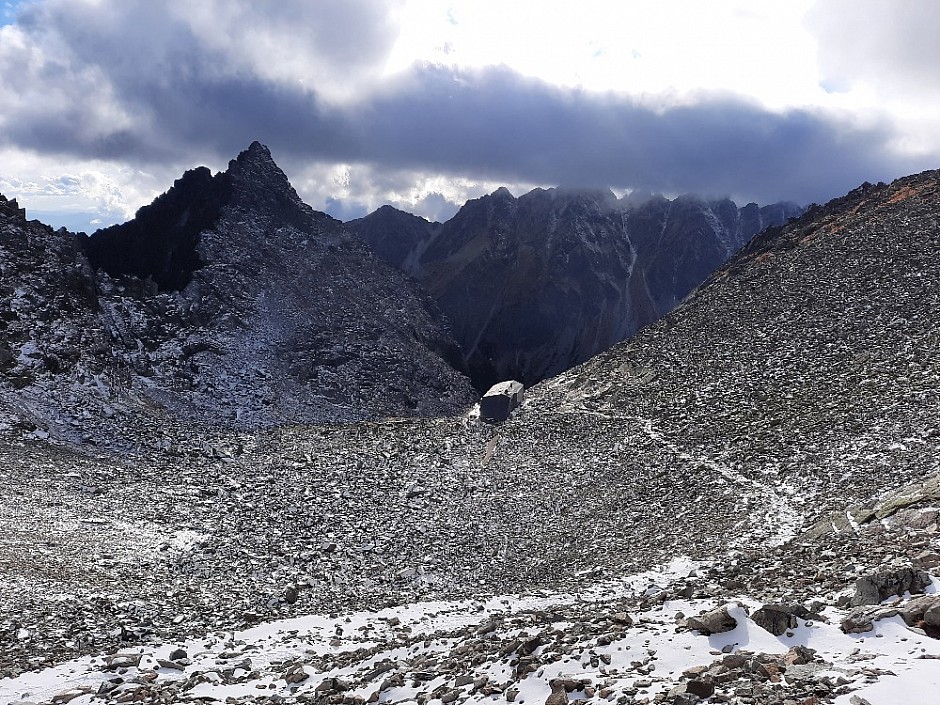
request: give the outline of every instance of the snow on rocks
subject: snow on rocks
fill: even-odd
[[[651,608],[632,610],[624,620],[624,606],[636,606],[637,593],[623,593],[624,582],[609,587],[617,596],[602,598],[559,593],[503,596],[490,599],[416,603],[374,611],[314,615],[260,624],[248,629],[213,633],[177,644],[151,644],[109,654],[94,655],[0,682],[0,700],[20,703],[175,702],[367,703],[372,702],[436,704],[502,702],[525,704],[584,702],[638,703],[753,702],[763,703],[824,702],[848,703],[854,693],[875,705],[888,705],[881,693],[897,693],[940,679],[940,642],[908,629],[899,618],[882,621],[876,638],[842,633],[837,626],[842,612],[829,608],[825,621],[802,620],[784,635],[773,636],[747,616],[759,610],[759,604],[744,597],[724,608],[736,622],[731,629],[710,635],[676,627],[682,613],[708,612],[713,601],[666,600]]]

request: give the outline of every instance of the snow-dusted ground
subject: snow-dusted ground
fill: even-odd
[[[800,621],[799,627],[777,638],[747,617],[761,604],[745,598],[729,602],[729,612],[739,623],[733,631],[709,636],[677,627],[685,616],[715,608],[715,600],[669,600],[627,615],[622,612],[623,599],[655,595],[661,586],[701,566],[683,559],[653,571],[596,585],[580,594],[546,592],[475,600],[415,603],[381,610],[310,616],[264,623],[242,631],[213,633],[177,644],[156,644],[78,659],[47,669],[0,681],[0,703],[61,703],[124,702],[161,697],[167,702],[303,702],[341,693],[343,702],[421,703],[484,702],[544,703],[558,684],[568,682],[568,701],[645,702],[689,679],[689,670],[719,661],[729,654],[786,654],[792,647],[805,646],[816,651],[813,663],[788,666],[775,685],[781,694],[812,681],[829,689],[836,704],[934,705],[940,684],[940,642],[905,626],[900,617],[882,620],[867,634],[843,634],[838,625],[845,613],[829,607],[824,613],[829,622]],[[733,697],[740,680],[717,685],[716,698]],[[520,665],[530,658],[535,665],[528,674]]]

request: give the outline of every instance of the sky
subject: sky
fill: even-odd
[[[463,202],[506,185],[517,196],[537,186],[592,187],[733,197],[736,201],[822,203],[867,181],[878,182],[940,165],[940,5],[933,0],[428,0],[0,0],[0,191],[52,225],[87,231],[129,218],[188,169],[202,164],[219,171],[254,139],[266,144],[305,202],[346,221],[387,203],[438,221],[450,217]]]

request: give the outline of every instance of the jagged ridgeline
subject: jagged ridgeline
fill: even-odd
[[[364,218],[346,223],[384,259],[424,284],[449,319],[476,387],[481,391],[500,379],[518,379],[529,385],[566,370],[629,336],[669,311],[759,231],[801,214],[800,207],[787,202],[761,208],[752,203],[740,209],[729,199],[708,201],[687,195],[673,200],[660,197],[632,195],[618,200],[611,192],[569,189],[537,189],[517,198],[503,187],[490,195],[468,202],[447,223],[432,223],[387,206]]]
[[[339,222],[304,205],[265,147],[255,142],[218,175],[203,167],[185,173],[169,190],[127,222],[86,237],[57,232],[15,214],[5,214],[0,252],[4,262],[3,303],[8,311],[5,375],[18,385],[17,404],[40,419],[59,419],[52,424],[68,432],[67,419],[105,409],[110,416],[150,409],[207,422],[251,426],[297,422],[345,421],[392,416],[451,413],[464,408],[475,398],[468,379],[458,371],[461,356],[433,301],[406,277],[377,258]],[[60,279],[69,274],[71,287],[93,292],[78,311],[63,305],[55,316],[48,314],[50,297],[63,296]],[[90,337],[95,344],[75,344]],[[48,263],[59,260],[58,271]]]

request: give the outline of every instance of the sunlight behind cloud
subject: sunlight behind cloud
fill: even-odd
[[[562,0],[514,3],[460,0],[444,4],[428,0],[410,0],[401,14],[401,33],[386,65],[386,73],[400,72],[416,61],[460,67],[506,66],[526,75],[560,86],[643,95],[650,94],[681,96],[689,92],[714,91],[749,95],[771,109],[810,104],[823,96],[815,61],[814,41],[801,22],[812,0],[784,3],[698,2],[687,0],[658,3],[586,2],[574,6]]]

